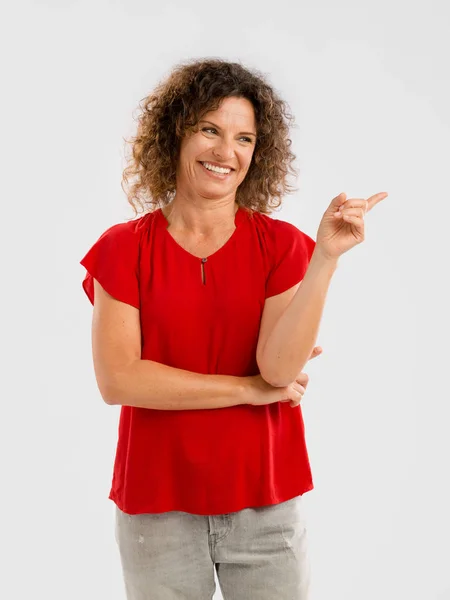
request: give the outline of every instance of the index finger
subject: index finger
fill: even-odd
[[[375,205],[388,196],[388,192],[382,192],[374,195],[367,199],[367,212],[372,209]]]

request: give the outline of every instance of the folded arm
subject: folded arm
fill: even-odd
[[[332,277],[337,267],[337,260],[330,260],[322,255],[320,249],[316,247],[311,257],[308,268],[301,283],[281,294],[266,299],[262,318],[257,350],[257,361],[261,375],[271,386],[282,387],[290,385],[303,369],[310,356],[316,342],[327,294]]]

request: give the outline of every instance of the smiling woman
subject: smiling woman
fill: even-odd
[[[216,110],[207,112],[196,128],[186,134],[181,140],[177,173],[177,195],[186,196],[195,192],[199,195],[213,200],[235,195],[238,187],[244,180],[250,167],[255,147],[256,131],[251,137],[243,136],[242,131],[250,129],[255,132],[256,126],[253,104],[245,98],[228,97],[224,99]],[[215,127],[201,127],[202,123],[214,118]]]
[[[181,149],[186,137],[193,133],[198,133],[211,142],[217,140],[219,157],[210,154],[197,158],[221,166],[236,167],[235,160],[226,160],[227,154],[231,152],[229,144],[238,149],[241,156],[252,156],[245,176],[236,190],[235,200],[242,207],[268,215],[281,204],[283,196],[295,190],[288,180],[289,175],[295,179],[297,173],[293,166],[295,156],[291,150],[290,127],[294,119],[286,102],[280,98],[262,74],[238,64],[218,59],[201,59],[182,63],[175,67],[166,78],[156,86],[153,92],[141,101],[137,132],[129,141],[132,150],[127,167],[124,171],[122,186],[136,214],[166,206],[172,201],[178,188],[177,171]],[[223,106],[225,99],[233,109],[231,113]]]
[[[178,66],[145,100],[122,183],[138,218],[113,225],[104,231],[80,263],[87,269],[82,285],[93,306],[92,339],[94,366],[99,388],[106,404],[121,406],[118,443],[109,498],[116,504],[116,538],[120,551],[128,600],[177,597],[195,600],[213,597],[215,568],[225,598],[269,600],[307,600],[309,581],[307,539],[301,496],[313,488],[300,403],[307,384],[306,373],[300,373],[284,387],[273,385],[286,375],[274,371],[272,332],[300,289],[315,248],[314,240],[291,223],[269,216],[291,189],[286,177],[293,172],[287,106],[260,74],[237,64],[216,59],[193,61]],[[305,352],[305,340],[296,340]]]

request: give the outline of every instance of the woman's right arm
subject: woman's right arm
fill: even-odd
[[[199,374],[168,366],[151,360],[137,359],[127,366],[117,377],[108,404],[115,404],[164,410],[184,410],[220,408],[243,404],[250,404],[251,390],[246,378],[222,375]]]
[[[94,278],[94,293],[95,299],[92,326],[92,346],[94,369],[98,387],[102,397],[107,404],[167,410],[212,409],[244,404],[255,404],[255,394],[259,391],[255,377],[240,377],[221,375],[200,374],[168,366],[154,361],[141,359],[141,335],[139,310],[131,305],[119,301],[108,294]],[[281,401],[282,389],[274,390],[277,399]]]

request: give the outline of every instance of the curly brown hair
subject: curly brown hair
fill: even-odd
[[[251,164],[245,178],[236,190],[236,202],[246,210],[269,214],[281,204],[283,195],[297,190],[287,182],[288,174],[298,175],[292,164],[296,157],[290,150],[289,127],[295,121],[286,102],[281,99],[260,72],[243,67],[240,63],[215,58],[191,60],[177,64],[166,80],[158,84],[154,91],[138,103],[141,109],[136,136],[124,142],[132,144],[132,153],[123,172],[122,187],[136,215],[152,211],[169,203],[176,194],[176,169],[180,148],[180,140],[190,130],[195,132],[199,120],[208,112],[217,109],[224,98],[231,97],[247,98],[253,105],[257,130],[257,138]]]

